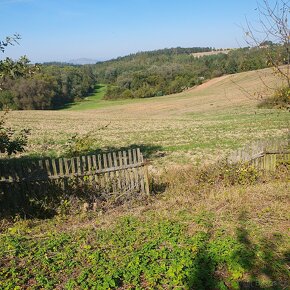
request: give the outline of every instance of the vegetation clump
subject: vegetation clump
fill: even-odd
[[[12,128],[5,126],[5,116],[7,115],[8,111],[6,111],[0,118],[0,151],[4,156],[6,155],[10,156],[12,154],[20,153],[24,151],[28,141],[29,130],[27,129],[23,129],[18,131]]]
[[[271,108],[280,109],[285,109],[289,111],[290,111],[290,88],[287,86],[285,86],[278,89],[274,92],[272,96],[269,97],[264,99],[260,102],[259,107]]]

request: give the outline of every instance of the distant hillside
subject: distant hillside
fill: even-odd
[[[245,48],[230,50],[218,50],[208,47],[202,47],[184,48],[179,47],[150,51],[140,52],[111,60],[97,63],[93,68],[99,83],[109,84],[105,97],[106,99],[135,98],[142,98],[158,96],[180,92],[188,88],[201,84],[204,80],[228,74],[259,69],[267,67],[265,53],[265,49],[253,49]]]
[[[83,58],[79,58],[77,59],[69,60],[68,63],[78,65],[93,64],[97,63],[99,61],[95,59]]]
[[[210,47],[195,47],[187,48],[178,47],[174,48],[167,48],[150,51],[143,51],[127,55],[128,56],[118,57],[114,59],[106,61],[104,61],[104,63],[108,62],[124,60],[123,61],[131,60],[137,57],[137,58],[143,55],[149,56],[154,57],[152,56],[165,55],[171,56],[174,55],[189,54],[207,52],[211,52],[215,50],[214,48]]]
[[[216,50],[205,52],[200,52],[192,53],[192,56],[200,58],[199,57],[214,55],[219,54],[227,54],[231,51],[233,50],[231,49],[222,49],[220,50]]]

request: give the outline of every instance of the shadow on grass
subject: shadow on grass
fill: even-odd
[[[289,281],[288,265],[289,261],[289,252],[285,251],[282,255],[279,247],[283,241],[279,234],[268,236],[262,235],[256,243],[251,242],[250,234],[247,229],[247,222],[248,220],[246,212],[242,212],[239,219],[239,225],[236,229],[234,239],[230,239],[212,235],[212,225],[208,223],[206,233],[195,251],[188,278],[183,283],[190,289],[198,289],[202,290],[213,289],[250,289],[254,290],[269,289],[288,289]]]
[[[163,147],[158,145],[144,144],[130,144],[132,145],[124,146],[110,146],[102,148],[98,148],[87,150],[78,150],[76,151],[74,147],[68,150],[67,155],[66,153],[65,155],[60,157],[69,157],[85,155],[89,155],[102,154],[110,152],[126,151],[139,148],[141,153],[142,153],[144,159],[148,162],[152,161],[156,159],[164,157],[166,154]]]
[[[132,149],[135,149],[140,148],[140,150],[144,158],[148,161],[164,157],[165,155],[164,149],[163,147],[158,145],[142,144],[132,144],[128,146],[119,147],[115,146],[111,146],[104,149],[97,149],[93,152],[89,152],[89,154],[100,154],[108,152],[125,151]]]
[[[241,247],[239,251],[235,253],[235,259],[245,270],[249,277],[247,281],[239,281],[239,289],[286,289],[289,284],[289,278],[287,279],[288,274],[287,265],[289,262],[289,253],[285,253],[281,256],[278,249],[279,246],[282,242],[282,237],[278,234],[273,234],[270,236],[261,236],[259,239],[259,243],[256,244],[251,241],[249,233],[247,229],[247,214],[244,210],[240,215],[239,219],[240,223],[239,227],[236,230],[237,239]]]
[[[210,255],[208,251],[208,245],[210,237],[211,236],[207,236],[206,240],[204,240],[202,245],[199,248],[197,252],[191,268],[193,269],[190,272],[190,276],[186,284],[189,289],[198,289],[202,290],[213,289],[219,289],[220,281],[216,274],[216,262]]]

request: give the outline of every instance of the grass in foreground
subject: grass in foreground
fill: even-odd
[[[289,216],[289,194],[288,171],[281,171],[274,177],[257,176],[252,179],[247,178],[256,174],[251,168],[244,167],[234,169],[235,174],[204,170],[184,169],[167,174],[158,181],[167,184],[167,192],[145,200],[140,204],[127,204],[104,213],[81,214],[68,216],[58,216],[51,220],[21,220],[2,228],[0,254],[0,289],[6,289],[187,289],[244,289],[251,286],[257,289],[285,289],[289,283],[289,272],[287,266],[289,255],[289,237],[286,232]]]

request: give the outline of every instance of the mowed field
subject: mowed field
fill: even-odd
[[[167,96],[134,100],[108,101],[103,100],[98,96],[89,97],[84,103],[79,103],[66,110],[52,111],[12,111],[8,117],[8,124],[20,128],[27,128],[31,129],[29,144],[25,155],[62,156],[65,151],[65,145],[69,138],[76,134],[83,135],[88,133],[96,139],[95,148],[105,150],[109,148],[117,149],[129,146],[140,146],[146,157],[152,160],[155,165],[197,163],[216,160],[230,151],[253,141],[265,138],[277,138],[283,136],[290,128],[290,114],[286,111],[271,109],[257,109],[258,99],[257,93],[267,94],[264,83],[274,87],[277,81],[272,75],[272,69],[263,70],[248,72],[225,76],[211,80],[199,86],[178,94]],[[103,87],[99,85],[99,93],[103,94]]]

